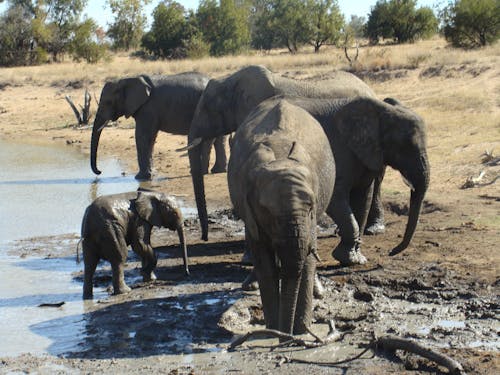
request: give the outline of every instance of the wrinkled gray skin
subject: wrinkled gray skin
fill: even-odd
[[[162,131],[178,135],[188,135],[195,108],[199,99],[209,79],[207,76],[194,72],[175,75],[150,77],[144,75],[107,82],[102,90],[91,138],[91,168],[96,175],[101,173],[97,166],[97,152],[101,131],[109,121],[115,121],[122,116],[135,118],[135,137],[139,171],[135,178],[142,180],[149,180],[152,176],[152,155],[154,145],[158,132]],[[223,137],[215,140],[216,161],[211,173],[225,172],[227,162],[224,147],[225,141]],[[202,150],[202,159],[203,173],[207,173],[209,164],[210,146],[214,143],[214,139],[210,139]]]
[[[247,245],[252,253],[261,295],[266,327],[291,334],[304,334],[311,323],[313,290],[316,261],[316,220],[325,210],[331,198],[335,177],[335,165],[329,142],[317,121],[305,111],[290,104],[286,100],[273,98],[260,104],[248,117],[235,133],[232,150],[228,166],[228,182],[230,195],[235,211],[245,223]]]
[[[333,79],[320,82],[308,82],[285,78],[273,73],[262,66],[248,66],[225,78],[210,80],[198,103],[189,134],[188,140],[190,145],[196,145],[204,139],[211,139],[215,137],[230,133],[236,130],[253,108],[266,99],[278,95],[282,95],[315,98],[343,98],[361,95],[371,97],[375,96],[371,89],[362,81],[350,73],[337,70]],[[202,147],[191,146],[189,153],[191,172],[196,201],[202,232],[202,239],[208,240],[208,221],[203,176]],[[374,215],[374,223],[378,219],[378,215]],[[383,211],[379,208],[379,214]]]
[[[103,259],[111,262],[114,294],[119,294],[131,291],[124,281],[124,266],[127,260],[128,244],[132,247],[133,251],[142,258],[142,273],[144,282],[156,279],[154,272],[157,260],[150,242],[151,231],[153,227],[163,227],[177,231],[183,252],[185,273],[189,275],[186,243],[184,237],[183,220],[181,212],[173,199],[160,192],[145,192],[141,191],[102,196],[96,199],[86,210],[83,218],[81,231],[84,262],[84,276],[83,299],[91,299],[93,294],[93,285],[92,280],[99,260]]]
[[[364,263],[366,259],[359,249],[360,237],[366,222],[370,206],[373,182],[378,176],[382,176],[386,164],[399,171],[411,189],[411,195],[408,221],[402,241],[391,252],[391,256],[399,253],[409,245],[415,231],[424,197],[429,184],[430,170],[426,147],[426,134],[424,121],[417,114],[394,99],[388,98],[383,101],[372,98],[357,97],[353,99],[329,100],[290,98],[290,102],[308,111],[322,126],[329,140],[336,162],[336,172],[335,189],[326,213],[338,224],[341,242],[333,252],[332,256],[344,265]]]

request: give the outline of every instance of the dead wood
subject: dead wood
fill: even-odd
[[[251,338],[264,338],[273,337],[278,338],[281,342],[276,346],[299,346],[307,348],[317,348],[321,346],[327,345],[342,338],[341,334],[336,329],[332,320],[329,323],[329,334],[323,339],[312,333],[308,327],[307,330],[315,339],[314,341],[306,340],[293,335],[284,333],[280,331],[271,329],[262,329],[249,332],[237,338],[229,345],[228,350],[234,350],[235,348]]]
[[[90,111],[91,96],[87,89],[85,90],[84,99],[84,104],[82,107],[80,104],[81,112],[80,112],[72,100],[70,96],[66,95],[65,98],[69,104],[73,111],[77,120],[79,126],[84,125],[88,125],[91,116]]]

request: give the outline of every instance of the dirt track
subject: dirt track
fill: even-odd
[[[460,190],[469,170],[485,169],[493,177],[500,167],[482,165],[478,154],[463,160],[467,172],[457,169],[444,176],[441,172],[449,168],[441,158],[439,143],[431,137],[439,135],[438,120],[429,114],[429,152],[433,169],[432,182],[417,232],[411,246],[401,255],[391,258],[386,255],[400,239],[406,220],[408,193],[396,173],[390,172],[383,186],[383,197],[386,207],[387,232],[383,235],[364,238],[363,249],[370,262],[364,266],[341,268],[329,255],[338,240],[327,226],[319,237],[319,253],[323,261],[319,268],[319,274],[327,289],[326,298],[316,302],[314,331],[324,337],[327,321],[334,320],[338,330],[346,335],[341,342],[319,349],[300,350],[287,348],[268,350],[277,340],[249,342],[240,350],[230,353],[225,350],[234,332],[239,333],[256,327],[263,322],[257,292],[242,292],[240,285],[249,268],[240,264],[243,242],[241,223],[227,217],[230,211],[225,174],[211,175],[206,178],[209,209],[213,213],[208,244],[201,241],[196,222],[188,222],[188,237],[192,276],[187,280],[180,274],[175,235],[160,231],[154,238],[160,257],[157,282],[149,285],[137,284],[129,295],[108,298],[88,304],[86,310],[88,339],[81,344],[81,350],[67,353],[60,357],[23,355],[15,358],[1,358],[0,372],[21,371],[31,372],[37,369],[42,373],[63,372],[141,373],[145,372],[178,373],[351,373],[379,374],[392,373],[438,373],[447,371],[426,360],[398,352],[396,356],[380,352],[338,367],[329,367],[292,363],[293,358],[321,361],[335,361],[357,354],[373,335],[392,334],[417,340],[458,360],[469,374],[500,373],[499,338],[499,280],[500,198],[497,182]],[[51,87],[7,86],[2,91],[1,131],[4,139],[22,139],[26,141],[66,143],[88,153],[90,129],[76,130],[59,124],[72,121],[70,109],[61,103],[65,89]],[[156,175],[170,177],[148,186],[180,196],[191,204],[193,199],[187,160],[173,150],[186,143],[184,138],[160,134],[155,151]],[[100,154],[118,155],[126,165],[126,174],[135,174],[136,166],[132,123],[123,120],[119,126],[103,131]],[[139,273],[137,260],[131,259],[127,271],[127,278],[135,281]],[[99,272],[98,286],[106,286],[110,281],[107,267]],[[500,145],[498,137],[470,147],[481,148]],[[385,93],[392,90],[385,83],[375,87],[375,91]],[[74,255],[72,244],[58,257]],[[491,79],[499,75],[489,72]]]

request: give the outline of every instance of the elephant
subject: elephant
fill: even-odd
[[[91,139],[91,153],[90,160],[92,171],[97,175],[101,173],[97,166],[96,158],[100,136],[103,129],[109,121],[115,121],[122,116],[128,117],[132,116],[135,120],[135,138],[139,171],[135,177],[139,180],[150,180],[152,176],[152,157],[154,145],[158,132],[162,131],[178,135],[187,135],[196,106],[209,78],[203,74],[192,72],[174,75],[150,77],[146,75],[142,75],[108,82],[103,87],[93,127]],[[224,147],[226,138],[221,137],[215,140],[210,140],[202,152],[203,156],[203,172],[207,174],[208,168],[211,144],[214,143],[216,154],[216,162],[212,169],[213,173],[225,172],[227,161]]]
[[[328,139],[336,161],[336,172],[335,189],[326,212],[338,225],[341,241],[331,255],[343,265],[361,264],[366,262],[366,258],[360,251],[360,238],[366,223],[372,201],[373,181],[384,174],[386,164],[398,170],[411,189],[409,215],[403,239],[389,254],[395,255],[408,247],[416,228],[423,200],[429,184],[430,176],[430,167],[427,154],[425,124],[422,118],[393,98],[387,98],[383,101],[369,97],[356,97],[356,98],[336,100],[297,98],[288,98],[289,102],[304,109],[320,123]]]
[[[94,200],[87,208],[84,214],[81,232],[84,263],[83,299],[91,299],[93,295],[93,285],[92,280],[99,260],[103,259],[111,262],[113,287],[114,294],[126,293],[130,291],[124,280],[124,266],[127,259],[128,245],[131,245],[133,251],[141,257],[143,281],[149,281],[157,279],[154,273],[157,260],[150,242],[150,236],[153,227],[163,227],[177,231],[183,252],[184,270],[185,274],[189,275],[187,251],[184,235],[182,214],[174,199],[160,192],[148,191],[140,191],[101,196]]]
[[[304,110],[280,98],[271,98],[257,106],[238,129],[233,139],[233,146],[228,165],[227,177],[230,196],[236,214],[244,221],[246,240],[253,257],[254,268],[259,285],[266,327],[291,334],[304,334],[311,323],[313,288],[316,267],[317,247],[316,220],[325,210],[330,202],[335,180],[335,164],[328,140],[317,121]]]
[[[273,73],[263,66],[248,66],[224,78],[210,80],[198,103],[189,132],[188,145],[177,151],[189,150],[189,158],[196,203],[202,232],[202,240],[208,240],[208,220],[203,176],[202,149],[203,140],[209,139],[235,131],[252,109],[264,100],[277,95],[317,98],[327,98],[332,99],[359,96],[375,97],[374,93],[365,83],[355,76],[349,73],[341,71],[336,71],[332,79],[321,82],[305,82],[283,77]],[[372,216],[375,223],[380,222],[379,217],[383,209],[379,207],[374,211],[379,213]],[[380,199],[376,201],[380,205]]]

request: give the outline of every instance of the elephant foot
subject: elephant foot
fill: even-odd
[[[363,255],[357,246],[351,248],[347,248],[343,246],[339,245],[332,253],[332,257],[338,261],[339,261],[342,266],[348,266],[360,264],[364,264],[367,262],[367,258]]]
[[[138,172],[140,173],[136,174],[135,179],[141,181],[148,181],[152,179],[152,173],[150,172]]]
[[[385,232],[385,225],[382,223],[384,222],[376,222],[370,225],[365,228],[364,234],[369,235],[374,235],[381,234]]]
[[[249,266],[253,265],[253,261],[251,253],[248,249],[245,249],[244,253],[241,260],[242,265],[249,265]]]
[[[227,170],[225,166],[222,166],[214,165],[211,170],[211,173],[214,174],[221,173],[225,173]]]
[[[156,280],[157,278],[154,272],[142,272],[143,278],[143,282],[150,282]]]
[[[84,292],[83,295],[83,299],[85,300],[89,300],[93,299],[93,294],[92,292],[88,293],[90,292]]]
[[[315,299],[324,299],[325,289],[319,278],[320,277],[316,274],[315,273],[314,280],[313,295]]]
[[[242,289],[246,291],[254,291],[259,289],[259,287],[256,275],[254,270],[252,270],[245,279],[242,284]]]
[[[122,285],[124,286],[120,286],[120,288],[114,288],[114,295],[123,294],[129,293],[132,289],[126,285]]]

